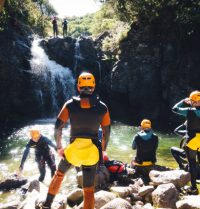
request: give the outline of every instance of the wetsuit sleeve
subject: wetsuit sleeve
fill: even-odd
[[[44,137],[45,142],[50,146],[54,148],[56,151],[57,149],[57,148],[55,144],[49,139],[46,137]]]
[[[136,136],[134,136],[132,142],[132,149],[135,150],[136,148],[136,144],[135,140]]]
[[[107,110],[103,117],[101,122],[101,126],[109,126],[110,124],[110,115],[108,110]]]
[[[183,107],[184,105],[184,100],[181,100],[181,101],[174,105],[174,107],[172,109],[173,112],[181,115],[185,117],[187,117],[188,110],[191,108],[187,107]]]
[[[102,119],[101,124],[103,134],[102,141],[102,151],[105,151],[107,147],[109,141],[110,135],[110,118],[109,111],[107,110]]]
[[[62,135],[62,130],[65,126],[65,125],[67,122],[69,118],[69,111],[67,107],[67,103],[65,103],[57,118],[55,125],[54,135],[57,146],[57,149],[61,149],[62,147],[61,139]]]
[[[68,121],[69,117],[69,111],[67,107],[67,103],[65,103],[60,112],[58,115],[57,119],[58,119],[65,123]]]
[[[26,147],[23,153],[22,159],[20,165],[19,169],[20,168],[22,170],[23,170],[24,164],[26,160],[30,150],[30,147],[29,142],[26,146]]]
[[[174,133],[180,136],[185,136],[187,132],[186,131],[186,127],[185,123],[177,127],[174,131]]]

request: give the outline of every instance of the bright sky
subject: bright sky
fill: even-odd
[[[49,0],[49,1],[54,7],[58,13],[58,16],[64,18],[62,17],[69,16],[82,16],[89,13],[93,13],[99,10],[101,4],[98,2],[93,1],[95,0]]]

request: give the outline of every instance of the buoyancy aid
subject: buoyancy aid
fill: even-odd
[[[188,132],[196,132],[200,133],[200,117],[197,116],[193,110],[189,110],[187,116],[187,128]]]
[[[73,97],[73,99],[69,101],[66,107],[68,108],[70,117],[71,131],[70,135],[72,138],[79,137],[85,137],[87,138],[98,139],[98,132],[102,119],[104,115],[107,111],[107,108],[105,104],[98,99],[98,97],[94,98],[92,98],[91,107],[89,108],[81,108],[80,103],[80,98],[78,97]]]
[[[158,144],[158,137],[154,134],[153,133],[151,139],[147,140],[142,139],[142,137],[141,136],[137,134],[135,138],[136,148],[136,155],[135,159],[136,163],[143,164],[141,163],[151,161],[152,163],[156,162],[156,151]]]

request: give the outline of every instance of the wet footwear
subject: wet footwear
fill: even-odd
[[[187,193],[190,195],[198,195],[199,193],[198,189],[196,188],[194,188],[190,187],[189,189],[188,187]]]
[[[35,206],[35,209],[51,209],[51,207],[49,206],[45,206],[44,202],[37,202]]]

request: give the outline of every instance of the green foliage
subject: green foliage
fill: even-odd
[[[24,30],[28,29],[29,26],[29,30],[33,30],[38,33],[42,34],[46,34],[47,28],[50,24],[49,25],[50,20],[50,16],[55,15],[57,14],[55,10],[49,2],[48,0],[6,0],[4,7],[0,15],[0,25],[1,25],[0,29],[1,31],[6,29],[10,27],[11,26],[17,30]]]
[[[84,35],[88,36],[92,35],[90,28],[91,27],[94,15],[92,14],[88,15],[87,15],[83,17],[78,17],[78,18],[76,17],[68,18],[68,23],[69,21],[68,28],[68,35],[69,35],[75,38],[79,37],[80,35]]]
[[[148,24],[152,23],[155,20],[160,18],[165,19],[163,13],[167,15],[166,10],[170,14],[174,15],[174,20],[173,18],[174,23],[184,28],[186,33],[190,34],[196,29],[197,29],[200,23],[200,0],[181,0],[183,1],[177,0],[105,0],[105,5],[109,5],[113,7],[116,12],[121,20],[131,23],[137,20],[143,23]]]

